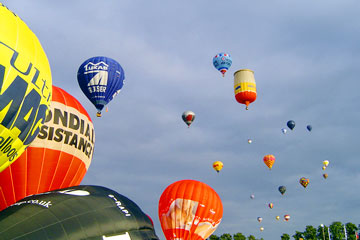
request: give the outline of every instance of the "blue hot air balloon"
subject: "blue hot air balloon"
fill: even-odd
[[[93,103],[98,111],[96,116],[101,117],[101,111],[104,107],[107,104],[118,94],[123,86],[125,76],[124,71],[120,64],[116,61],[110,58],[101,56],[96,56],[98,57],[93,57],[83,62],[79,68],[77,76],[79,85],[81,89],[89,100]]]
[[[213,64],[215,68],[223,74],[223,77],[232,64],[232,60],[229,54],[225,53],[218,53],[213,59]]]

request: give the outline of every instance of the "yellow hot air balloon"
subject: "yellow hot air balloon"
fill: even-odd
[[[24,151],[27,146],[35,139],[45,119],[51,99],[52,85],[51,71],[47,57],[39,41],[35,35],[21,19],[14,13],[10,11],[7,7],[0,3],[0,172],[2,171],[15,161]]]
[[[217,172],[221,171],[221,170],[223,167],[223,163],[220,161],[215,161],[213,164],[214,171],[215,169]]]
[[[329,161],[328,160],[324,160],[323,163],[323,164],[326,168],[329,164]]]
[[[249,104],[255,101],[257,96],[255,79],[254,77],[254,73],[252,70],[248,69],[243,69],[236,71],[234,74],[234,87],[235,97],[238,102],[246,105],[246,110],[248,110],[248,108]]]
[[[276,216],[276,220],[280,220],[280,216]]]
[[[323,165],[322,170],[326,170],[326,166],[324,166]]]
[[[260,231],[264,231],[264,227],[260,227]]]

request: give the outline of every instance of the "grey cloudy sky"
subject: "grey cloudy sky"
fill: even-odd
[[[52,69],[53,84],[64,89],[80,101],[92,117],[95,126],[96,140],[93,160],[82,184],[101,185],[112,189],[132,199],[153,219],[158,237],[164,239],[157,213],[158,201],[162,192],[169,184],[182,179],[195,179],[210,185],[221,197],[224,208],[223,219],[215,234],[243,232],[246,236],[251,234],[266,239],[279,239],[283,233],[294,234],[296,230],[304,230],[306,225],[330,224],[334,221],[359,223],[359,197],[356,184],[360,181],[359,142],[359,86],[360,40],[359,1],[291,0],[251,1],[237,0],[217,1],[103,0],[51,1],[3,0],[4,4],[21,17],[38,37],[46,52]],[[76,77],[77,69],[84,60],[97,55],[107,56],[117,60],[125,70],[125,85],[119,95],[108,105],[110,111],[99,118],[95,117],[96,110],[81,92]],[[233,91],[233,72],[244,68],[252,69],[255,73],[258,97],[247,112],[235,99]],[[212,57],[221,51],[232,55],[233,64],[224,78],[212,65]],[[189,130],[180,116],[185,110],[195,111],[196,118]],[[269,171],[262,161],[263,156],[270,153],[277,157],[273,170]],[[295,129],[284,135],[281,130],[291,118],[297,123]],[[322,179],[322,162],[325,158],[330,161],[327,180]],[[224,162],[224,169],[218,175],[212,168],[212,163],[217,160]],[[302,188],[298,181],[303,176],[311,179],[307,189]],[[275,221],[275,216],[291,215],[290,222]],[[279,185],[285,185],[288,190],[282,197],[277,189]],[[308,123],[314,127],[311,133],[306,130]],[[275,203],[271,211],[267,206],[268,202]],[[255,218],[259,216],[264,218],[260,225]],[[255,200],[250,200],[250,194],[255,194]],[[261,226],[266,229],[262,232],[258,231]],[[247,143],[248,138],[253,140],[252,144]]]

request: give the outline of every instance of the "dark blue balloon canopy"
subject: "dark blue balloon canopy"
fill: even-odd
[[[107,104],[118,94],[123,86],[125,77],[124,71],[120,64],[113,59],[106,57],[100,56],[96,56],[98,57],[93,57],[83,62],[79,68],[77,75],[78,82],[81,89],[89,100],[95,105],[96,109],[100,112],[104,107]]]

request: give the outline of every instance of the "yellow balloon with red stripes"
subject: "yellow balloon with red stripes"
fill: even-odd
[[[214,171],[215,169],[218,173],[219,172],[221,171],[223,167],[223,163],[220,161],[215,161],[213,164]]]
[[[273,166],[273,165],[275,162],[275,156],[271,154],[267,154],[269,155],[265,155],[263,159],[263,160],[267,167],[271,170]]]
[[[38,39],[21,18],[11,11],[4,5],[0,2],[0,172],[6,168],[16,160],[30,143],[34,140],[38,133],[40,127],[44,122],[49,106],[51,100],[52,86],[52,82],[50,66],[46,55]]]

